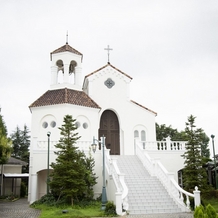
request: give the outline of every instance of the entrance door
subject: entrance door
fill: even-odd
[[[116,115],[113,111],[109,110],[105,110],[107,111],[104,111],[101,117],[100,123],[99,136],[100,137],[102,137],[104,135],[106,137],[105,142],[106,148],[110,149],[110,154],[113,155],[120,155],[120,145],[119,128],[119,124],[118,119]]]

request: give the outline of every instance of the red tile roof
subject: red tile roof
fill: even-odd
[[[73,48],[67,43],[65,45],[57,49],[50,53],[51,57],[52,60],[52,54],[58,53],[65,52],[67,51],[75,54],[80,55],[83,57],[82,53],[81,53],[77,50]]]
[[[122,74],[126,76],[132,80],[132,77],[131,77],[127,74],[118,69],[109,63],[108,64],[91,73],[85,76],[85,79],[90,76],[105,68],[108,66],[112,67],[113,68]]]
[[[91,99],[85,92],[81,91],[64,88],[65,89],[49,90],[45,93],[28,107],[37,107],[50,105],[65,104],[70,104],[82,106],[87,107],[95,108],[99,108],[100,110],[100,106]]]

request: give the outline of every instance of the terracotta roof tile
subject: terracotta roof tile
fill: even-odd
[[[85,79],[90,76],[105,68],[108,66],[112,67],[113,68],[122,74],[128,77],[132,80],[132,77],[131,77],[127,74],[118,69],[109,63],[108,64],[91,73],[85,76]]]
[[[54,54],[68,51],[69,52],[79,55],[81,55],[83,57],[82,53],[81,53],[77,50],[73,48],[67,43],[65,45],[57,49],[50,53],[51,59],[52,61],[52,54]]]
[[[131,102],[149,111],[155,114],[156,117],[157,115],[157,113],[153,111],[142,105],[132,100],[131,101]]]
[[[91,99],[85,92],[76,90],[69,89],[65,88],[66,89],[49,90],[45,93],[28,107],[37,107],[50,105],[63,104],[70,104],[82,106],[87,107],[95,108],[99,108],[100,110],[100,106]]]

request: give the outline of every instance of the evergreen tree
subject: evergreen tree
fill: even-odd
[[[21,159],[22,160],[28,163],[29,163],[29,154],[30,140],[30,136],[29,134],[30,132],[27,126],[26,125],[25,123],[24,128],[21,132],[21,137],[22,141],[21,142],[19,151],[19,155]]]
[[[10,156],[11,150],[11,141],[7,136],[7,129],[3,119],[3,117],[4,116],[0,115],[0,164],[5,164]]]
[[[208,188],[207,181],[207,176],[206,169],[202,167],[204,162],[201,153],[201,148],[202,136],[203,130],[199,128],[196,128],[195,123],[195,119],[197,118],[192,115],[188,117],[188,121],[186,124],[185,132],[187,137],[188,141],[186,145],[186,150],[183,156],[186,160],[184,162],[185,166],[183,170],[183,174],[184,188],[189,191],[190,190],[194,189],[195,185],[199,187],[199,189],[203,190]]]
[[[61,195],[65,197],[73,203],[75,199],[77,200],[84,196],[90,195],[90,188],[93,183],[93,180],[89,178],[92,177],[91,173],[93,165],[93,160],[87,159],[84,153],[80,151],[76,145],[77,140],[80,138],[75,131],[77,128],[75,124],[76,119],[73,119],[71,115],[66,115],[64,118],[64,124],[59,128],[60,130],[61,137],[58,144],[54,146],[58,149],[55,153],[57,155],[56,162],[51,163],[51,166],[53,169],[52,173],[50,174],[51,180],[49,184],[53,193],[59,196]],[[89,185],[87,185],[87,181],[90,181]]]
[[[82,194],[81,198],[83,199],[85,198],[89,200],[93,199],[94,195],[94,192],[93,187],[96,183],[97,185],[97,178],[95,172],[94,174],[94,169],[95,163],[94,159],[91,155],[90,153],[88,157],[82,160],[84,160],[84,164],[86,167],[87,172],[86,172],[85,176],[85,180],[87,188],[86,192]]]
[[[210,153],[209,144],[210,138],[204,133],[206,132],[202,132],[201,137],[200,135],[201,141],[200,143],[201,147],[201,156],[202,156],[205,163],[207,163],[210,159]]]
[[[12,152],[12,156],[16,158],[26,162],[29,163],[29,155],[30,137],[28,128],[25,123],[24,125],[24,129],[22,130],[17,126],[15,131],[11,134],[12,143],[12,147],[13,151]],[[29,165],[27,165],[22,167],[22,173],[28,173],[29,171]]]
[[[19,152],[22,141],[21,131],[19,127],[17,126],[15,131],[11,134],[12,146],[13,149],[12,156],[16,158],[20,158],[20,152]]]
[[[16,158],[18,158],[24,161],[29,162],[29,155],[30,137],[28,128],[25,123],[23,131],[17,126],[15,131],[11,134],[12,143],[13,145],[13,149],[12,156]]]

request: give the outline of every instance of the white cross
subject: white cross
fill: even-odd
[[[109,47],[109,44],[107,48],[105,48],[103,49],[108,51],[108,63],[110,63],[109,58],[109,53],[112,49],[113,51],[113,49]]]

